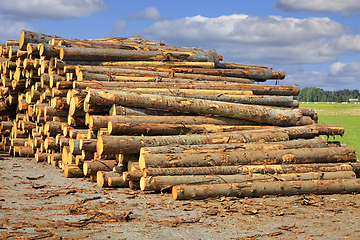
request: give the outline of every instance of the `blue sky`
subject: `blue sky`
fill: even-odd
[[[291,0],[215,1],[211,0],[205,1],[158,1],[72,0],[0,0],[0,43],[10,39],[19,39],[20,32],[24,29],[50,34],[55,34],[62,37],[83,39],[116,36],[132,36],[139,35],[148,40],[164,40],[166,44],[177,46],[197,46],[207,50],[214,49],[224,57],[224,61],[269,66],[286,72],[286,78],[280,83],[290,85],[297,84],[302,88],[311,86],[323,88],[325,90],[360,89],[360,0]],[[267,84],[275,84],[272,80]]]

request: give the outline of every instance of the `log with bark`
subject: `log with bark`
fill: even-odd
[[[239,143],[260,141],[264,142],[279,141],[284,141],[289,139],[288,134],[282,132],[271,130],[255,130],[251,131],[245,131],[221,133],[200,134],[186,135],[153,136],[100,136],[97,141],[97,152],[99,155],[120,154],[132,154],[139,153],[142,147],[158,146],[162,146],[174,144],[196,145],[205,144]]]
[[[312,124],[313,122],[311,118],[307,116],[303,116],[301,112],[297,109],[285,109],[255,105],[205,100],[187,98],[163,96],[148,94],[138,94],[119,91],[89,91],[85,101],[89,103],[116,104],[132,107],[142,107],[163,110],[178,111],[202,114],[209,114],[252,121],[259,123],[272,125],[285,126],[295,126]]]
[[[244,183],[222,184],[196,185],[182,185],[174,186],[172,190],[172,196],[174,200],[200,199],[223,196],[232,196],[244,198],[245,197],[257,197],[267,195],[288,195],[311,194],[329,194],[352,193],[356,193],[360,191],[360,179],[353,179],[320,180],[300,181],[295,181],[261,182],[262,181]]]
[[[143,169],[151,167],[166,167],[191,167],[214,166],[249,165],[248,164],[258,165],[267,164],[284,164],[307,163],[318,163],[353,162],[357,161],[354,147],[330,147],[328,148],[308,148],[296,149],[274,150],[270,150],[256,151],[246,150],[227,152],[201,153],[201,154],[184,153],[166,154],[143,154],[139,159],[140,168]]]
[[[185,184],[191,185],[198,184],[220,184],[241,183],[245,182],[266,181],[270,182],[273,181],[290,181],[313,180],[345,179],[356,178],[354,171],[340,171],[338,172],[310,172],[306,173],[286,174],[269,175],[261,174],[244,175],[240,174],[230,175],[194,175],[172,176],[160,176],[142,177],[140,181],[140,186],[141,190],[146,191],[160,191],[160,190],[172,188],[173,186]]]
[[[200,167],[187,167],[165,168],[148,168],[142,170],[144,177],[157,176],[170,176],[193,175],[226,175],[241,174],[245,175],[258,174],[284,174],[295,173],[318,172],[327,172],[348,171],[352,171],[357,172],[360,166],[360,163],[312,163],[310,164],[283,164],[279,165],[275,164],[271,165],[246,165],[224,166]]]

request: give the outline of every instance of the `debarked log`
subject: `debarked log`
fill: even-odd
[[[220,152],[196,154],[188,153],[164,154],[143,154],[139,159],[139,164],[141,169],[152,167],[152,168],[171,167],[190,167],[213,166],[247,165],[250,164],[256,165],[269,164],[284,164],[307,163],[319,163],[350,162],[354,162],[357,160],[354,147],[330,147],[328,148],[307,148],[297,149],[275,150],[252,151],[247,150],[228,152]]]
[[[242,131],[238,132],[216,133],[204,134],[182,135],[156,136],[100,136],[97,141],[97,152],[99,155],[120,154],[134,154],[140,152],[141,147],[160,146],[175,144],[193,145],[206,144],[240,143],[249,142],[255,142],[260,141],[265,142],[280,141],[284,141],[289,139],[287,134],[285,133],[274,130],[255,130],[251,131]]]
[[[186,184],[220,184],[239,183],[253,181],[290,181],[313,180],[345,179],[356,178],[354,171],[344,171],[342,172],[311,172],[307,173],[287,174],[269,175],[261,174],[243,175],[239,174],[233,175],[194,175],[172,176],[160,176],[142,177],[140,181],[140,186],[141,190],[146,191],[158,191],[163,189],[170,188],[177,185]]]
[[[352,193],[360,191],[360,179],[337,179],[335,180],[321,180],[299,181],[260,182],[262,181],[255,182],[224,184],[193,185],[182,185],[174,186],[172,190],[172,196],[174,200],[196,199],[200,199],[223,196],[248,197],[257,197],[267,195],[286,195],[309,194],[329,194]]]
[[[258,174],[284,174],[295,173],[318,172],[327,172],[348,171],[352,171],[356,172],[360,168],[360,163],[323,163],[319,164],[315,163],[309,164],[290,164],[258,165],[248,165],[226,166],[198,167],[186,167],[164,168],[151,168],[143,169],[143,177],[156,176],[168,176],[191,175],[226,175],[241,174],[245,175]]]
[[[119,91],[99,91],[95,93],[90,90],[85,100],[86,102],[94,103],[118,104],[131,107],[137,107],[150,108],[162,110],[178,111],[202,114],[209,114],[258,122],[259,123],[282,126],[295,126],[312,124],[313,123],[310,117],[303,116],[299,110],[295,109],[284,109],[267,106],[253,105],[215,101],[176,97],[172,97],[147,94],[138,94]]]

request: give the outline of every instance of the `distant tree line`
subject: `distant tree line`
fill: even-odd
[[[352,90],[347,89],[334,91],[326,91],[320,88],[312,87],[306,87],[300,90],[300,94],[296,97],[294,98],[301,102],[346,102],[350,100],[348,99],[359,99],[360,101],[360,95],[359,90],[356,89]]]

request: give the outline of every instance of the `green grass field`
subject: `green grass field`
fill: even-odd
[[[335,103],[336,104],[328,103],[305,103],[300,102],[300,107],[313,108],[317,113],[319,118],[318,123],[325,123],[334,124],[338,126],[344,127],[345,133],[343,137],[336,135],[335,140],[353,147],[356,149],[358,159],[360,159],[360,104],[348,103],[349,104]],[[329,141],[335,138],[329,137]]]

